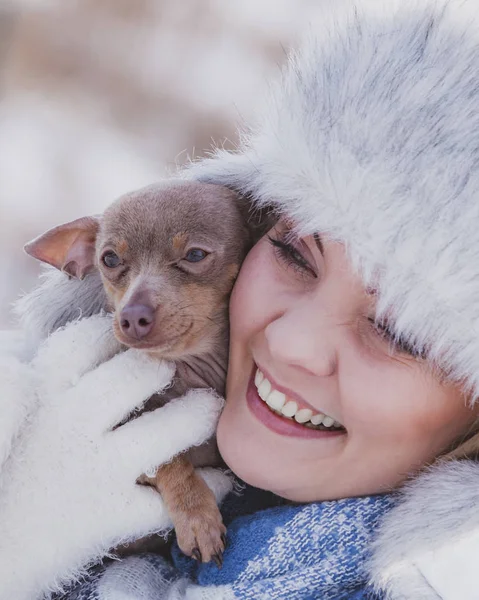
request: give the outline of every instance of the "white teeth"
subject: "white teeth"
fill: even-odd
[[[292,400],[288,400],[285,394],[277,390],[273,389],[270,382],[258,368],[255,374],[254,382],[260,397],[271,409],[280,413],[286,417],[293,418],[300,424],[305,424],[310,423],[315,426],[323,425],[326,427],[334,426],[336,428],[342,427],[341,423],[335,420],[331,417],[322,413],[313,414],[312,410],[308,408],[299,408],[298,403]]]
[[[322,423],[325,416],[324,414],[320,413],[319,414],[313,415],[310,419],[313,425],[319,425]]]
[[[299,423],[305,423],[311,419],[313,413],[312,410],[308,409],[299,409],[294,416],[295,420]]]
[[[293,417],[297,411],[298,410],[298,406],[296,402],[290,400],[282,407],[281,412],[284,416],[289,417]]]
[[[274,389],[269,395],[266,400],[266,404],[275,410],[280,411],[286,403],[286,396],[282,393]]]
[[[263,381],[264,377],[263,373],[258,369],[257,368],[254,381],[257,388],[258,388],[262,381]]]
[[[271,385],[269,381],[265,378],[258,387],[258,395],[264,400],[266,400],[271,391]]]

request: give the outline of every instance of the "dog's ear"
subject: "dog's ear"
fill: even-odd
[[[82,279],[95,268],[95,245],[100,223],[100,216],[88,216],[56,227],[36,238],[24,246],[26,253],[39,260],[49,264],[75,278]]]

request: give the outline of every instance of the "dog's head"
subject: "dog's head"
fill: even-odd
[[[240,266],[253,240],[237,195],[229,189],[214,185],[177,181],[152,185],[119,198],[101,216],[87,217],[56,227],[26,245],[27,253],[66,272],[69,276],[81,279],[92,270],[99,269],[115,317],[114,324],[116,336],[125,345],[153,352],[172,359],[212,351],[218,333],[226,328],[228,298]]]

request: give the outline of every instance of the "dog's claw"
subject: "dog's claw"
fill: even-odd
[[[219,569],[221,569],[223,564],[223,557],[221,552],[214,554],[212,558],[214,559],[213,560]]]
[[[227,538],[226,540],[226,535],[227,534],[223,533],[221,535],[221,540],[223,544],[224,548],[226,548],[226,544]]]
[[[194,548],[191,554],[193,558],[199,562],[202,562],[202,556],[200,551],[198,548]]]

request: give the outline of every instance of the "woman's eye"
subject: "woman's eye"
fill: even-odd
[[[202,261],[206,257],[208,253],[205,251],[201,249],[197,248],[194,248],[189,250],[185,256],[185,260],[186,260],[193,263]]]
[[[377,334],[383,339],[390,343],[393,348],[398,351],[411,356],[417,359],[422,359],[426,358],[425,353],[419,351],[406,341],[400,338],[398,339],[387,324],[379,322],[372,318],[367,319],[373,326]]]
[[[311,275],[315,278],[317,278],[317,274],[308,262],[294,245],[284,240],[272,238],[268,234],[268,238],[280,260],[290,267],[294,269],[302,275]]]
[[[112,251],[107,251],[102,257],[102,261],[105,266],[109,268],[114,268],[118,267],[121,263],[121,260],[116,253]]]

